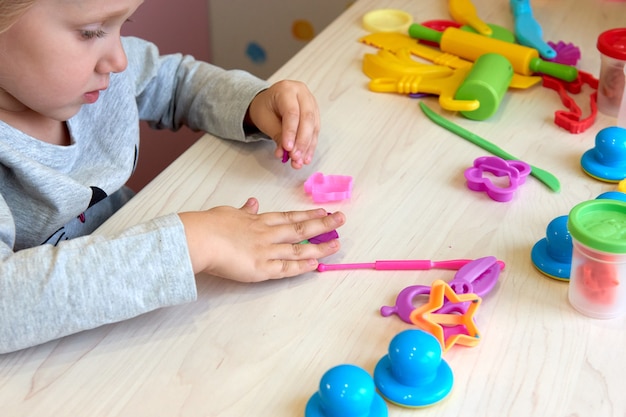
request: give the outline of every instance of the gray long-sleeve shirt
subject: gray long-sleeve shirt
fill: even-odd
[[[196,288],[182,223],[175,213],[139,224],[113,236],[91,235],[93,231],[129,198],[123,186],[133,171],[139,147],[139,120],[146,120],[155,127],[177,129],[184,124],[220,137],[244,141],[259,139],[244,135],[243,121],[248,105],[257,93],[267,87],[267,83],[241,71],[226,71],[179,54],[160,56],[154,45],[136,38],[123,38],[129,64],[124,73],[112,74],[109,88],[102,92],[97,103],[83,106],[78,114],[67,121],[72,141],[70,146],[55,146],[33,138],[0,121],[0,354],[35,345],[73,333],[133,317],[157,308],[195,300]]]

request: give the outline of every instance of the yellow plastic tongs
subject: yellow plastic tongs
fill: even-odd
[[[365,54],[363,61],[363,72],[370,78],[369,89],[375,92],[382,92],[406,94],[424,93],[438,95],[441,107],[450,111],[472,111],[478,109],[480,105],[479,100],[455,100],[454,96],[460,84],[464,81],[471,67],[455,69],[444,66],[419,63],[413,60],[408,50],[398,50],[395,54],[385,50],[379,50],[377,54]]]

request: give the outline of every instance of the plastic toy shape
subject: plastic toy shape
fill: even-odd
[[[529,0],[510,0],[510,5],[515,23],[514,27],[516,37],[519,43],[531,48],[537,49],[540,55],[547,60],[552,60],[557,56],[557,52],[548,44],[543,39],[543,32],[541,27],[533,15],[531,6]]]
[[[433,336],[421,330],[411,329],[399,333],[390,341],[388,354],[382,357],[377,364],[374,371],[374,380],[377,388],[384,398],[397,405],[410,408],[425,407],[437,403],[446,398],[453,388],[453,374],[449,365],[442,357],[441,346]]]
[[[308,401],[305,410],[305,417],[385,417],[389,415],[386,403],[376,391],[375,383],[370,375],[360,367],[348,364],[343,364],[331,368],[322,376],[319,386],[319,390]]]
[[[478,109],[471,111],[460,111],[463,116],[473,120],[484,120],[496,113],[503,98],[509,87],[514,73],[510,63],[504,56],[494,53],[486,53],[477,59],[466,77],[456,91],[454,95],[455,100],[477,100],[480,104]]]
[[[439,95],[439,103],[442,108],[451,111],[462,111],[471,112],[479,109],[481,103],[477,100],[472,99],[464,100],[458,100],[453,97],[466,78],[471,68],[460,68],[453,71],[450,76],[434,78],[425,78],[417,76],[406,76],[399,79],[389,78],[379,78],[372,80],[369,84],[369,90],[377,92],[389,92],[405,94],[425,93]]]
[[[432,285],[428,303],[413,310],[410,316],[411,322],[418,327],[434,335],[440,343],[444,352],[448,351],[453,345],[458,344],[471,347],[475,346],[479,343],[480,335],[474,320],[474,316],[481,302],[481,298],[475,294],[456,294],[452,288],[445,281],[437,280]],[[436,312],[443,307],[446,302],[452,304],[461,304],[468,303],[467,308],[463,314],[449,314]],[[447,337],[444,332],[444,327],[455,327],[453,334]]]
[[[448,5],[448,10],[452,18],[457,22],[461,23],[461,24],[470,26],[480,34],[488,37],[492,35],[492,28],[479,18],[474,5],[470,0],[449,0]]]
[[[577,68],[542,60],[536,49],[510,43],[451,27],[439,32],[418,24],[412,23],[409,28],[409,35],[414,38],[427,40],[439,43],[441,50],[472,61],[486,53],[497,53],[506,57],[511,63],[515,72],[525,75],[530,75],[534,73],[544,73],[568,81],[574,80],[577,76]]]
[[[531,171],[530,165],[522,161],[507,161],[501,158],[493,156],[487,156],[475,159],[473,166],[465,170],[464,175],[467,181],[467,185],[470,190],[486,192],[489,197],[495,201],[502,202],[510,201],[518,187],[524,183],[526,178]],[[496,185],[486,173],[492,174],[496,177],[507,177],[506,186]]]
[[[571,267],[573,246],[571,236],[567,228],[568,214],[554,218],[548,225],[546,231],[546,237],[538,241],[533,247],[531,251],[531,259],[534,266],[543,274],[551,278],[564,281],[569,281],[570,271]]]
[[[558,93],[562,103],[567,107],[568,111],[559,110],[554,113],[554,121],[556,125],[565,129],[574,134],[583,132],[589,128],[595,121],[597,114],[597,96],[598,80],[592,75],[580,70],[577,79],[571,82],[566,82],[546,75],[542,76],[543,82],[543,86],[554,90]],[[568,93],[577,94],[581,92],[583,84],[587,84],[594,90],[589,97],[590,112],[588,116],[583,119],[581,110],[577,103]]]
[[[458,270],[454,277],[449,283],[454,292],[458,294],[467,294],[474,293],[482,297],[488,294],[496,284],[500,273],[504,267],[502,262],[497,261],[495,257],[491,256],[477,259],[467,263]],[[381,307],[380,312],[382,316],[386,317],[397,314],[400,319],[407,323],[412,324],[410,315],[415,308],[415,302],[418,296],[429,296],[432,287],[424,285],[414,285],[404,289],[396,296],[396,302],[394,306],[385,306]],[[456,313],[463,314],[467,309],[467,304],[454,304],[446,303],[436,312],[448,314]]]
[[[487,25],[492,29],[492,33],[489,37],[493,38],[510,43],[516,43],[515,36],[511,31],[506,28],[502,26],[491,23]],[[465,25],[460,27],[461,30],[473,33],[479,33],[469,26]]]
[[[436,20],[430,20],[422,22],[422,25],[438,31],[442,31],[449,27],[455,27],[459,28],[463,26],[461,23],[451,20],[434,19]],[[426,41],[422,41],[421,44],[432,46],[438,48],[438,44],[433,42]]]
[[[568,214],[554,218],[548,225],[546,231],[546,237],[538,241],[533,247],[531,251],[531,258],[534,266],[542,273],[551,278],[569,282],[572,263],[573,244],[571,236],[567,228]],[[626,202],[626,193],[619,191],[608,191],[597,196],[596,199],[608,199]]]
[[[608,199],[626,202],[626,195],[624,191],[609,191],[601,194],[596,197],[596,199]]]
[[[452,69],[446,66],[420,63],[412,59],[408,49],[401,49],[394,53],[381,49],[375,54],[365,54],[363,59],[362,68],[363,72],[371,79],[382,78],[390,78],[397,79],[407,76],[415,76],[429,78],[446,77],[453,73]]]
[[[554,42],[548,41],[548,45],[550,45],[556,52],[556,57],[550,60],[559,63],[566,65],[576,66],[581,57],[580,48],[571,43],[566,43],[563,41]]]
[[[464,259],[437,261],[425,260],[379,260],[372,263],[356,263],[334,264],[319,264],[317,270],[321,272],[335,270],[373,269],[378,270],[418,270],[441,269],[448,269],[457,270],[472,261]]]
[[[389,77],[374,78],[369,84],[370,90],[378,92],[389,92],[407,94],[425,93],[439,95],[439,102],[442,108],[452,111],[460,111],[463,116],[475,120],[484,120],[495,113],[511,82],[513,71],[509,61],[499,54],[484,54],[469,68],[460,68],[453,70],[447,67],[419,64],[415,63],[409,67],[413,70],[411,74]],[[363,64],[366,75],[373,73],[380,73],[380,71],[372,71],[370,60],[366,54]],[[453,72],[446,74],[445,70]],[[409,54],[406,49],[405,56]],[[392,53],[387,52],[386,56]]]
[[[304,186],[305,193],[311,194],[312,198],[315,203],[320,203],[338,201],[350,198],[353,185],[353,180],[351,176],[331,175],[325,175],[319,172],[313,174],[305,181]]]
[[[464,139],[501,158],[508,160],[519,160],[493,143],[490,142],[437,114],[424,103],[420,102],[419,106],[429,119],[444,128],[454,133]],[[530,164],[531,170],[530,174],[542,182],[552,190],[556,192],[560,191],[560,182],[554,175],[544,170]]]
[[[362,22],[363,26],[367,31],[374,32],[393,32],[406,33],[410,24],[413,23],[413,19],[411,15],[405,11],[394,9],[377,9],[364,14]]]
[[[471,67],[474,63],[449,53],[442,52],[438,50],[421,44],[414,39],[406,35],[395,33],[373,33],[359,39],[360,42],[377,48],[386,50],[395,53],[400,50],[405,49],[414,55],[439,65],[446,66],[454,69]],[[540,76],[530,76],[514,73],[510,84],[510,88],[525,89],[533,86],[542,81]]]
[[[468,25],[463,25],[455,21],[441,20],[428,20],[421,23],[422,25],[441,32],[449,27],[454,27],[459,28],[462,30],[474,33],[480,33],[472,27]],[[487,24],[492,33],[488,36],[508,42],[513,43],[515,42],[515,36],[511,31],[504,27],[493,24]],[[437,43],[424,40],[421,40],[420,43],[436,47],[440,46]]]
[[[601,130],[596,134],[595,141],[595,147],[585,152],[581,158],[581,165],[584,172],[596,179],[607,182],[616,183],[626,178],[626,129],[615,126],[610,126]]]

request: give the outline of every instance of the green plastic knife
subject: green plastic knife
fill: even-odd
[[[520,160],[493,143],[485,139],[446,119],[435,112],[424,103],[420,101],[419,105],[421,109],[428,118],[440,126],[471,142],[494,155],[506,160]],[[530,165],[531,169],[531,175],[539,180],[555,192],[560,192],[560,182],[554,175],[549,172],[532,165]]]

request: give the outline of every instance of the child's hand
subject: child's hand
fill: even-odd
[[[249,122],[276,142],[277,146],[275,153],[277,158],[282,158],[284,149],[288,152],[291,159],[292,168],[299,169],[305,164],[309,164],[312,160],[317,143],[320,126],[320,119],[319,110],[315,98],[306,86],[302,82],[285,80],[277,82],[257,95],[250,104],[248,111]]]
[[[250,198],[242,208],[223,206],[200,212],[187,212],[179,214],[185,228],[194,273],[202,272],[242,282],[249,282],[288,277],[315,270],[318,265],[318,259],[335,253],[341,248],[337,239],[318,244],[300,244],[300,242],[335,229],[345,224],[345,217],[340,211],[329,215],[324,209],[302,211],[258,213],[259,204],[255,198]]]

